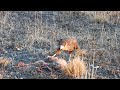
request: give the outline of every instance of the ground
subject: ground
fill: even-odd
[[[96,73],[95,76],[96,79],[119,79],[120,77],[120,55],[119,57],[120,51],[120,24],[119,20],[120,12],[118,11],[103,11],[99,12],[91,11],[1,11],[0,14],[0,54],[1,60],[4,58],[9,61],[10,59],[10,63],[6,64],[0,63],[1,67],[0,68],[0,78],[7,79],[60,79],[72,78],[70,77],[65,76],[63,72],[57,68],[57,64],[53,62],[52,63],[48,57],[47,59],[47,56],[52,55],[57,48],[58,47],[57,40],[66,38],[71,37],[76,37],[78,41],[80,48],[83,49],[87,50],[88,55],[82,59],[88,64],[86,65],[92,65],[94,60],[94,67],[98,66],[99,68],[93,73]],[[61,58],[68,59],[68,55],[64,52],[57,56],[57,57]]]

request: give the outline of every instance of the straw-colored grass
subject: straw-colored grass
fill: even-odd
[[[108,22],[112,16],[117,16],[117,18],[119,18],[120,12],[118,11],[96,11],[92,12],[86,12],[88,13],[92,13],[92,15],[93,15],[95,20],[97,21],[101,21],[102,22],[107,21]]]
[[[85,75],[87,70],[86,71],[86,66],[84,61],[79,59],[80,58],[75,58],[69,61],[70,62],[65,62],[67,61],[63,59],[59,59],[56,57],[51,57],[52,59],[53,60],[59,64],[61,68],[61,69],[67,77],[68,76],[69,76],[73,78],[79,78],[79,79],[83,76]]]
[[[69,64],[65,64],[67,65],[63,67],[62,70],[64,71],[65,75],[70,76],[72,76],[74,78],[79,78],[84,75],[85,75],[86,71],[86,67],[84,61],[83,61],[78,58],[76,58],[74,59],[69,62],[67,63]]]
[[[11,63],[11,60],[8,59],[3,57],[0,57],[0,65],[5,66],[6,66]]]
[[[3,79],[3,75],[1,73],[0,75],[0,79]]]

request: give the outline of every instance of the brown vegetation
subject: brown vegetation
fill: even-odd
[[[3,57],[0,57],[0,65],[5,66],[6,66],[11,63],[11,60],[8,59]]]
[[[77,56],[79,56],[86,55],[86,51],[81,49],[80,48],[76,38],[72,37],[72,38],[63,39],[59,40],[59,47],[53,56],[57,55],[55,54],[60,54],[62,50],[63,51],[68,52],[68,55],[69,53],[71,57],[71,54],[75,51]]]
[[[66,60],[62,59],[58,59],[57,57],[51,57],[51,59],[58,63],[61,67],[60,69],[63,71],[66,76],[69,76],[75,78],[80,78],[85,75],[87,70],[86,67],[85,62],[79,59],[80,58],[75,58],[69,62],[67,64]]]

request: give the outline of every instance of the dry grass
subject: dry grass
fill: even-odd
[[[95,66],[100,66],[96,74],[100,77],[115,78],[114,76],[109,74],[110,68],[114,68],[119,69],[119,65],[120,45],[120,26],[119,28],[120,20],[120,12],[118,11],[1,11],[0,14],[0,48],[4,48],[5,49],[0,49],[0,53],[1,57],[8,57],[12,58],[16,62],[22,59],[23,60],[27,60],[25,61],[30,62],[32,60],[38,60],[38,58],[44,60],[43,56],[47,56],[49,52],[50,52],[54,51],[57,47],[57,42],[56,44],[57,39],[72,37],[76,37],[80,46],[81,49],[86,49],[91,54],[84,60],[86,60],[88,65],[87,69],[91,72],[90,73],[87,78],[92,78],[96,77],[94,73],[96,72]],[[22,48],[16,47],[17,50],[13,50],[8,48],[7,47],[14,44],[15,46],[19,44],[23,46]],[[109,62],[109,68],[104,68],[103,69],[100,63],[106,63],[104,62]],[[93,39],[94,39],[96,46],[93,46]],[[32,53],[32,55],[26,57],[28,53]],[[33,51],[35,56],[36,55],[38,56],[36,57],[31,57],[33,54]],[[116,74],[118,79],[119,77],[120,79],[120,74]],[[96,51],[98,55],[92,55]],[[90,67],[91,63],[93,66],[93,68]],[[65,58],[68,56],[64,54]],[[0,62],[3,64],[4,60]],[[66,63],[64,60],[62,63]],[[93,52],[93,48],[94,49],[96,50]]]
[[[1,75],[0,73],[0,79],[4,78],[3,77],[2,73]]]
[[[57,57],[51,57],[52,59],[53,60],[59,64],[60,65],[60,69],[63,71],[66,76],[69,76],[73,78],[79,79],[84,76],[85,76],[86,72],[87,71],[86,66],[84,61],[79,59],[80,58],[75,58],[70,61],[67,63],[66,60],[62,59],[58,59]]]
[[[114,16],[118,18],[116,19],[119,19],[120,13],[119,11],[93,11],[95,12],[92,11],[90,12],[84,11],[89,14],[91,13],[96,21],[105,22],[105,21],[108,22],[110,22],[108,21],[112,18],[110,17],[114,17]],[[115,21],[113,22],[117,22],[119,21]],[[114,20],[115,20],[115,19],[114,18]]]
[[[0,57],[0,65],[5,66],[6,66],[11,63],[11,60],[8,59],[3,57]]]
[[[87,56],[87,50],[82,49],[78,49],[77,51],[76,49],[76,54],[75,55],[76,57],[81,56]]]
[[[68,63],[68,64],[61,69],[64,71],[65,75],[70,76],[72,76],[74,78],[82,78],[80,77],[86,74],[86,66],[84,62],[85,61],[80,60],[77,58],[74,59],[69,62]]]
[[[107,21],[108,21],[110,17],[110,14],[106,14],[106,12],[101,12],[103,13],[99,12],[97,12],[94,14],[94,18],[98,21],[102,21],[100,22]]]

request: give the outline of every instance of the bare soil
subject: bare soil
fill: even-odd
[[[95,66],[99,66],[96,73],[96,79],[119,79],[120,77],[120,42],[120,23],[119,21],[120,13],[119,11],[113,12],[114,11],[108,12],[102,11],[104,12],[86,11],[0,11],[0,57],[3,57],[11,61],[10,63],[5,65],[2,62],[0,65],[0,78],[3,79],[67,79],[71,78],[64,75],[62,71],[58,68],[56,63],[49,61],[51,60],[46,57],[49,55],[53,55],[54,52],[58,46],[57,41],[59,39],[71,37],[76,37],[78,41],[80,48],[83,49],[87,50],[88,54],[88,56],[84,58],[84,62],[85,61],[91,64],[92,64],[94,58],[94,62]],[[62,54],[57,56],[58,57],[63,58],[67,60],[68,59],[68,55],[66,53],[62,52]]]

